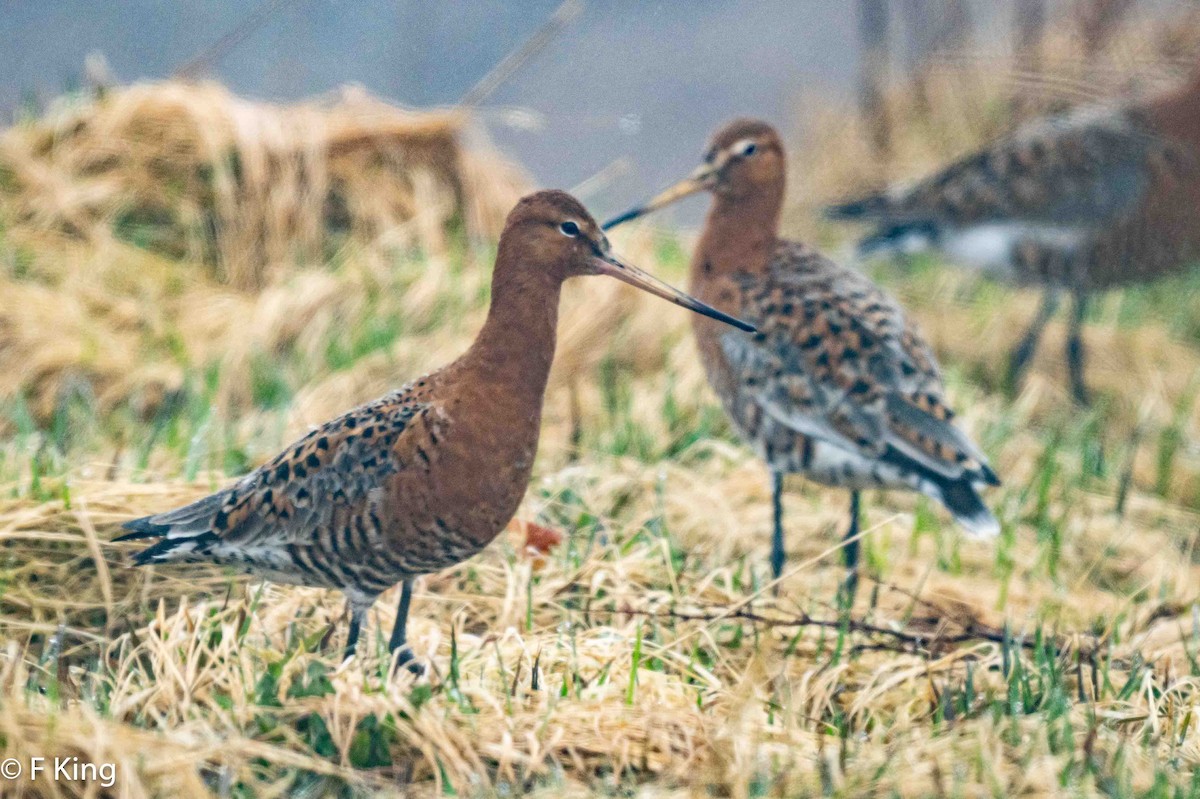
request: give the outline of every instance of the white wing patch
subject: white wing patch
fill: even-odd
[[[1017,245],[1025,242],[1055,250],[1067,255],[1073,254],[1088,238],[1090,231],[1077,227],[1066,227],[1018,222],[997,222],[970,226],[955,230],[946,230],[943,234],[942,248],[952,260],[992,273],[1006,275],[1012,272]]]

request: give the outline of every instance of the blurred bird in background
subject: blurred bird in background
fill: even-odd
[[[954,414],[946,403],[937,363],[919,331],[895,301],[858,272],[835,264],[807,245],[778,238],[779,219],[784,199],[786,162],[781,138],[768,123],[740,118],[717,131],[701,165],[688,177],[644,204],[605,223],[606,230],[700,191],[709,191],[714,199],[691,263],[690,291],[711,305],[747,319],[759,329],[755,336],[729,335],[717,325],[693,324],[698,346],[710,382],[737,429],[767,463],[772,474],[774,523],[771,563],[774,576],[779,579],[785,560],[782,508],[783,474],[797,472],[821,484],[851,489],[850,523],[843,542],[851,597],[856,583],[859,546],[859,492],[871,488],[915,490],[943,503],[962,527],[978,536],[996,536],[1000,525],[978,495],[981,487],[1000,484],[983,454],[953,423]]]
[[[1179,88],[1148,99],[1118,104],[1100,104],[1025,123],[1014,133],[910,186],[898,186],[825,209],[830,220],[866,222],[873,227],[857,246],[861,257],[938,251],[951,260],[1021,284],[1043,287],[1042,304],[1009,357],[1007,376],[1010,387],[1017,386],[1032,359],[1045,326],[1057,310],[1062,293],[1071,294],[1072,304],[1066,347],[1069,391],[1078,404],[1089,403],[1082,330],[1090,293],[1148,281],[1184,269],[1200,252],[1200,74],[1199,70]]]

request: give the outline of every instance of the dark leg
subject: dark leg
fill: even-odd
[[[784,537],[782,520],[783,512],[782,504],[783,476],[781,472],[772,471],[772,485],[774,524],[772,542],[771,563],[773,578],[777,579],[781,576],[786,557],[784,546]]]
[[[1008,383],[1007,388],[1015,391],[1031,361],[1046,325],[1056,312],[1060,302],[1060,291],[1054,287],[1049,287],[1044,291],[1041,305],[1035,317],[1010,356],[1007,378]]]
[[[1070,388],[1073,399],[1080,405],[1085,406],[1089,404],[1089,394],[1084,379],[1084,369],[1085,355],[1082,337],[1082,330],[1087,304],[1087,295],[1082,289],[1076,289],[1073,293],[1073,304],[1066,346],[1066,354]]]
[[[843,560],[847,570],[847,574],[844,586],[844,594],[847,608],[852,606],[857,589],[860,546],[859,533],[859,515],[860,495],[858,491],[854,489],[851,493],[850,514],[850,524],[843,540]]]
[[[411,602],[413,579],[403,581],[396,620],[389,643],[389,651],[396,656],[396,668],[403,666],[415,674],[421,674],[424,669],[420,664],[415,662],[412,650],[407,646],[406,631],[407,619]]]
[[[369,606],[357,606],[352,603],[348,603],[348,610],[350,617],[350,623],[344,659],[348,659],[355,654],[363,619]]]

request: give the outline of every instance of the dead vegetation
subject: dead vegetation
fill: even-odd
[[[141,402],[151,411],[163,395],[179,388],[179,373],[146,351],[181,347],[187,361],[203,361],[216,351],[237,361],[233,339],[263,352],[278,352],[311,327],[311,316],[322,307],[332,318],[347,314],[338,302],[360,303],[365,281],[384,282],[394,260],[405,255],[444,265],[456,240],[492,241],[525,184],[517,169],[489,150],[468,116],[454,111],[418,112],[390,106],[352,88],[333,98],[285,107],[243,100],[214,84],[163,83],[130,86],[87,100],[66,101],[43,118],[22,123],[0,134],[0,212],[4,220],[6,268],[0,271],[0,396],[23,392],[42,418],[73,380],[82,380],[104,408],[142,393]],[[296,269],[349,260],[372,274],[346,280],[358,289],[349,295],[325,273]],[[270,335],[246,337],[248,319],[261,320]],[[212,350],[190,351],[191,342],[216,343]],[[178,327],[180,338],[164,342],[164,331]]]
[[[449,245],[447,226],[454,222],[474,239],[494,238],[524,182],[515,169],[478,143],[469,147],[466,139],[482,135],[467,115],[454,111],[413,111],[386,104],[353,87],[325,99],[285,107],[245,100],[212,83],[171,82],[136,85],[65,103],[44,117],[9,129],[0,140],[0,166],[8,224],[66,236],[97,246],[115,237],[174,259],[207,264],[221,283],[241,289],[262,289],[273,271],[326,260],[331,246],[418,248],[429,254],[444,255]]]
[[[199,495],[198,488],[71,480],[71,502],[12,500],[0,507],[9,585],[0,612],[8,644],[0,671],[4,756],[70,752],[89,762],[116,762],[127,791],[221,796],[221,784],[260,792],[312,790],[319,795],[346,784],[366,793],[488,796],[523,790],[602,791],[602,785],[642,785],[648,795],[692,795],[705,784],[724,785],[735,796],[805,793],[930,795],[950,786],[985,785],[1006,795],[1051,793],[1064,768],[1084,796],[1115,769],[1139,796],[1168,768],[1193,768],[1196,632],[1187,610],[1200,570],[1193,562],[1195,515],[1140,494],[1126,519],[1115,517],[1103,492],[1057,496],[1045,511],[1061,524],[1056,543],[1021,492],[1035,481],[1010,467],[1029,450],[1016,443],[999,452],[1012,486],[998,500],[1012,531],[999,548],[964,543],[918,509],[916,517],[890,501],[872,501],[867,539],[874,576],[850,616],[832,605],[839,577],[834,530],[842,516],[836,492],[800,491],[789,496],[794,564],[778,599],[763,590],[769,501],[756,465],[723,446],[658,463],[598,455],[568,466],[563,451],[552,447],[523,513],[554,524],[588,515],[539,570],[522,555],[519,536],[510,534],[469,564],[423,581],[412,632],[417,651],[432,667],[428,681],[386,680],[380,655],[396,597],[381,599],[368,633],[373,653],[339,665],[342,605],[329,592],[251,584],[204,569],[135,571],[123,567],[123,550],[105,542],[116,521]]]
[[[214,86],[144,88],[176,99],[149,142],[98,134],[151,129],[103,105],[135,102],[137,88],[0,136],[0,163],[20,152],[0,187],[0,638],[0,750],[3,758],[64,755],[118,766],[118,796],[706,796],[1195,796],[1200,625],[1195,616],[1200,463],[1195,376],[1200,370],[1192,281],[1108,298],[1088,331],[1101,407],[1085,414],[1070,409],[1046,360],[1017,397],[987,392],[1027,304],[1022,296],[928,264],[904,276],[881,275],[921,321],[947,365],[953,402],[1006,481],[990,498],[1005,529],[995,546],[965,542],[932,507],[905,495],[871,496],[865,508],[867,577],[853,609],[835,603],[844,495],[796,483],[786,496],[791,569],[776,596],[766,583],[770,498],[762,467],[731,435],[707,391],[683,314],[597,280],[569,287],[535,480],[520,514],[566,534],[548,555],[530,559],[517,529],[472,561],[420,583],[410,633],[429,679],[387,679],[380,631],[390,629],[394,595],[375,607],[362,659],[340,663],[342,602],[333,593],[253,583],[209,569],[127,569],[127,550],[108,543],[120,521],[193,499],[267,456],[306,427],[453,357],[478,329],[486,302],[489,256],[469,241],[491,236],[515,188],[509,167],[460,145],[463,119],[415,116],[356,100],[370,123],[319,121],[327,107],[266,108],[230,98]],[[679,283],[686,244],[642,229],[621,234],[614,243],[631,260]],[[357,183],[349,217],[326,214],[340,168],[393,174]],[[446,145],[408,172],[403,119]],[[841,156],[803,180],[844,180],[861,151],[842,126]],[[158,204],[158,237],[121,228],[123,212]],[[96,785],[31,783],[25,795],[100,796]],[[216,136],[209,150],[180,133],[177,165],[165,129]],[[204,179],[201,163],[224,163],[229,194]],[[933,159],[938,153],[915,133],[905,157]],[[234,241],[252,242],[259,256],[240,263]],[[1042,358],[1062,350],[1052,336]]]

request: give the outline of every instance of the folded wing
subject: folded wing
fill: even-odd
[[[753,319],[760,332],[755,336],[726,335],[721,343],[743,396],[754,400],[768,417],[813,440],[856,456],[864,464],[885,463],[928,482],[953,511],[990,517],[974,494],[973,487],[999,483],[981,451],[953,423],[954,414],[946,403],[935,359],[916,328],[906,318],[897,304],[859,273],[838,266],[814,252],[788,244],[778,256],[768,281],[757,281],[744,295],[743,312]],[[950,505],[965,489],[974,499],[957,508]]]
[[[832,219],[876,222],[877,228],[863,240],[859,249],[867,251],[899,246],[914,239],[937,246],[948,231],[988,225],[1018,226],[1005,231],[1049,244],[1073,242],[1079,232],[1101,227],[1134,210],[1144,198],[1152,176],[1172,150],[1169,144],[1151,133],[1135,109],[1097,107],[1029,124],[984,150],[968,156],[909,187],[900,187],[827,208],[826,215]]]
[[[221,553],[285,551],[288,547],[325,546],[338,538],[334,526],[366,529],[359,517],[370,512],[370,498],[393,474],[423,463],[419,436],[406,435],[427,406],[410,400],[402,390],[355,409],[319,427],[227,489],[180,508],[125,523],[130,533],[115,540],[162,539],[135,557],[138,564],[176,560],[238,560]]]

